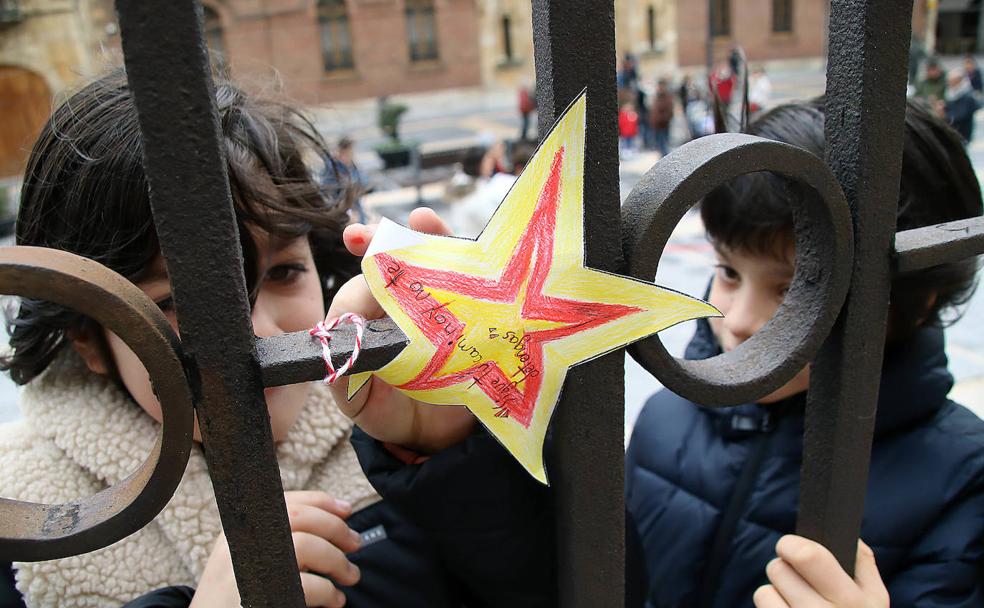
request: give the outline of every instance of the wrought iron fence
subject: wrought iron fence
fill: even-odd
[[[697,402],[725,406],[759,398],[788,381],[806,362],[813,361],[807,415],[798,532],[824,542],[850,571],[862,514],[892,272],[919,269],[984,253],[984,218],[895,233],[911,3],[894,0],[834,0],[831,5],[827,87],[827,163],[796,148],[743,135],[707,137],[682,147],[649,171],[619,211],[613,0],[532,0],[541,133],[585,86],[588,92],[585,192],[586,263],[594,267],[651,279],[674,224],[708,190],[742,173],[770,170],[807,183],[821,195],[817,203],[796,210],[796,272],[790,292],[774,319],[740,348],[705,361],[689,362],[671,358],[656,336],[631,348],[632,355],[669,388]],[[150,371],[165,413],[160,439],[140,470],[99,494],[60,506],[0,500],[0,559],[24,561],[64,557],[104,547],[147,525],[168,501],[183,473],[191,445],[192,405],[198,410],[211,475],[244,606],[304,606],[262,388],[316,379],[323,375],[320,350],[305,332],[273,338],[256,338],[252,331],[237,228],[221,151],[199,3],[189,0],[156,3],[117,0],[126,65],[139,116],[154,219],[171,280],[181,341],[145,294],[99,264],[59,252],[25,248],[0,249],[0,292],[55,301],[91,316],[126,340]],[[552,466],[557,506],[559,597],[562,606],[613,606],[621,604],[624,558],[622,356],[617,352],[583,365],[569,376],[555,419]],[[405,337],[383,323],[370,332],[358,367],[371,370],[384,364]],[[335,355],[341,363],[352,348],[339,338]]]

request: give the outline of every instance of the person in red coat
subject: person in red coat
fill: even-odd
[[[634,142],[639,130],[639,116],[631,103],[622,104],[618,117],[621,148],[626,155],[631,154],[634,150]]]

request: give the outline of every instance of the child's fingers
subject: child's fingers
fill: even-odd
[[[412,211],[409,216],[408,222],[411,229],[428,234],[443,235],[449,235],[453,233],[450,228],[438,214],[430,208],[420,207]]]
[[[859,539],[855,570],[855,580],[866,597],[882,606],[889,606],[890,597],[876,565],[875,555],[869,546]]]
[[[753,595],[753,601],[756,608],[789,608],[789,606],[776,589],[771,585],[765,585],[758,588]]]
[[[302,573],[301,578],[302,586],[304,594],[306,606],[328,607],[333,608],[339,608],[345,605],[346,599],[343,593],[328,579],[318,575],[309,573]]]
[[[763,585],[754,591],[756,592],[752,596],[752,600],[755,604],[755,608],[789,608],[789,606],[773,585]]]
[[[361,538],[358,533],[348,527],[341,518],[331,513],[309,505],[296,504],[288,506],[288,513],[291,530],[295,532],[304,532],[313,534],[330,542],[344,552],[351,552],[357,550],[361,544]]]
[[[303,572],[307,571],[330,577],[334,581],[341,585],[350,586],[357,584],[360,579],[361,574],[357,566],[348,560],[344,553],[335,545],[317,535],[305,532],[294,532],[292,535],[298,567]]]
[[[363,275],[358,275],[348,280],[339,290],[331,302],[327,315],[327,319],[334,319],[345,313],[355,313],[367,319],[377,319],[385,316],[385,312],[371,293]]]
[[[766,573],[769,581],[785,602],[791,606],[820,606],[826,603],[824,599],[788,564],[780,558],[775,558],[767,564]]]
[[[811,587],[825,599],[837,605],[853,606],[858,604],[859,588],[841,567],[829,550],[818,543],[799,536],[785,535],[776,544],[776,554],[796,571]]]
[[[320,509],[344,518],[351,514],[352,510],[351,504],[346,501],[337,499],[326,493],[321,491],[289,491],[285,493],[285,498],[288,508],[294,505],[309,505]]]
[[[364,255],[374,234],[376,229],[376,225],[366,225],[358,223],[347,225],[343,232],[343,241],[346,247],[352,254],[360,257]]]

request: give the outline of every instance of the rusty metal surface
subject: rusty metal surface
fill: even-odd
[[[946,263],[957,261],[977,255],[984,255],[984,218],[978,217],[900,232],[895,235],[895,271],[901,273],[919,270]]]
[[[264,386],[270,387],[323,379],[327,373],[320,343],[305,330],[273,337],[257,339],[257,351],[262,370]],[[346,375],[379,369],[394,359],[410,341],[391,318],[368,321],[364,332],[361,351],[353,366]],[[342,366],[350,357],[355,344],[355,327],[347,323],[332,330],[331,348],[332,362],[336,369]]]
[[[623,601],[624,521],[623,492],[624,379],[622,350],[577,367],[568,375],[553,423],[553,448],[547,459],[556,499],[559,605],[567,607],[621,606]],[[533,0],[533,23],[540,136],[544,136],[561,112],[587,87],[587,124],[584,179],[586,264],[609,272],[621,270],[616,84],[615,74],[614,0]]]
[[[95,495],[60,505],[39,504],[0,499],[0,561],[36,561],[66,557],[102,548],[135,532],[151,521],[167,503],[181,479],[190,453],[194,420],[191,395],[183,370],[177,338],[164,316],[150,298],[125,278],[98,263],[63,251],[30,247],[0,247],[0,293],[55,302],[83,313],[120,337],[136,354],[147,369],[162,408],[163,422],[157,443],[140,468],[121,481]]]
[[[243,268],[243,259],[222,149],[207,51],[202,37],[200,4],[191,0],[160,2],[117,0],[125,62],[141,128],[144,161],[154,219],[170,279],[182,342],[194,384],[197,411],[209,470],[244,606],[305,606],[288,521],[256,351]]]
[[[671,153],[648,172],[628,196],[622,208],[623,244],[631,275],[650,282],[673,229],[688,210],[714,188],[742,174],[767,170],[799,181],[813,188],[820,195],[815,199],[799,201],[793,217],[796,236],[795,274],[787,296],[776,314],[761,330],[734,350],[705,360],[688,361],[671,357],[657,335],[630,346],[629,353],[669,389],[693,401],[707,405],[724,406],[754,401],[784,385],[813,358],[837,317],[851,277],[852,237],[849,211],[836,179],[822,160],[805,151],[786,144],[742,134],[722,134],[696,139]]]
[[[813,364],[807,403],[804,454],[797,532],[825,544],[847,571],[852,573],[863,511],[884,347],[901,165],[908,53],[910,40],[912,3],[893,0],[833,0],[830,10],[825,129],[827,162],[840,182],[851,210],[855,234],[853,272],[844,311]]]

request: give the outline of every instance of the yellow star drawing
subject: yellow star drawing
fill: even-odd
[[[393,361],[377,371],[352,377],[350,396],[374,374],[417,400],[438,405],[465,405],[538,481],[548,483],[542,455],[546,430],[569,368],[683,321],[721,314],[703,301],[644,282],[584,267],[583,178],[586,97],[582,94],[566,111],[536,153],[477,240],[419,234],[389,222],[380,227],[361,267],[374,296],[410,339],[410,343]]]

